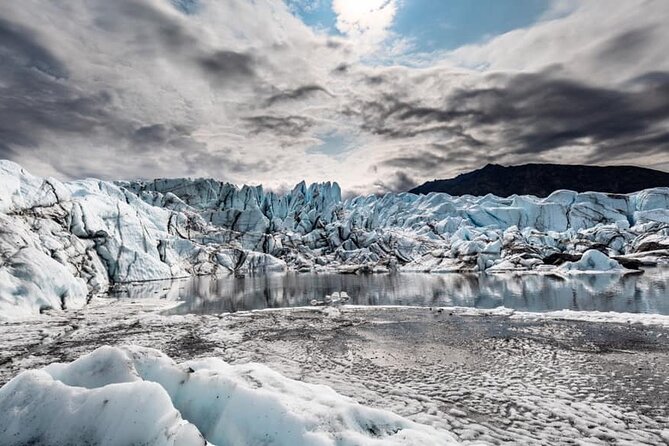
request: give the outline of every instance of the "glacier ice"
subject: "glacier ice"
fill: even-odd
[[[365,196],[343,200],[337,183],[301,184],[281,195],[258,186],[237,186],[210,179],[169,179],[109,182],[92,179],[66,182],[33,176],[15,163],[0,160],[0,318],[32,314],[48,308],[72,308],[83,305],[90,294],[106,291],[111,284],[226,272],[243,274],[252,271],[338,271],[344,273],[402,271],[450,272],[455,271],[556,271],[564,262],[578,262],[583,254],[594,249],[609,258],[590,267],[608,269],[609,259],[630,266],[669,260],[669,188],[657,188],[626,195],[588,192],[557,191],[543,199],[530,196],[453,196],[437,193],[420,196],[407,193]]]
[[[560,266],[559,269],[566,272],[607,272],[605,273],[624,270],[620,263],[613,259],[611,259],[603,253],[594,249],[590,249],[584,253],[580,260],[571,262],[567,262]]]
[[[230,365],[218,359],[197,359],[178,364],[157,350],[134,346],[118,347],[102,347],[70,363],[54,363],[40,370],[24,371],[0,389],[0,443],[4,445],[38,444],[51,445],[77,444],[116,445],[140,444],[185,446],[206,444],[221,445],[325,445],[346,444],[366,445],[457,444],[451,434],[418,424],[387,411],[363,406],[325,386],[294,381],[260,364]]]

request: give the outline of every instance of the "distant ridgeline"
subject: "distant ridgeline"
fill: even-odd
[[[565,189],[581,192],[587,191],[617,193],[630,193],[654,187],[669,187],[669,173],[646,168],[627,166],[608,166],[604,167],[577,165],[543,164],[530,164],[514,166],[503,166],[489,163],[484,168],[460,175],[451,179],[429,181],[409,191],[415,194],[427,194],[431,192],[444,192],[454,196],[469,195],[481,196],[491,193],[505,198],[514,194],[546,197],[556,190]]]

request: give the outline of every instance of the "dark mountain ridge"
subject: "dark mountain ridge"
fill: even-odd
[[[413,194],[426,194],[432,192],[443,192],[453,195],[485,195],[489,193],[499,196],[506,197],[514,194],[546,197],[556,190],[565,189],[581,192],[592,191],[614,193],[630,193],[653,187],[669,187],[669,173],[651,169],[632,166],[597,166],[550,164],[528,164],[512,166],[505,166],[494,164],[489,164],[482,168],[450,179],[429,181],[410,190]]]

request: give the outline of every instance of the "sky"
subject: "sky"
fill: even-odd
[[[260,184],[281,192],[301,181],[337,181],[348,195],[407,190],[427,180],[450,177],[491,163],[510,164],[537,162],[608,165],[629,164],[669,171],[669,3],[665,0],[67,0],[24,0],[0,2],[0,158],[16,161],[34,174],[65,179],[89,177],[120,179],[171,177],[211,177],[238,184]]]

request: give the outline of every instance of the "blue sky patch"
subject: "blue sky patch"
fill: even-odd
[[[511,1],[489,0],[406,0],[398,12],[392,30],[403,36],[412,38],[418,52],[429,52],[439,50],[451,50],[466,44],[481,42],[491,37],[533,24],[545,13],[550,5],[550,0],[517,0]]]
[[[172,5],[180,11],[186,14],[191,15],[196,13],[198,9],[199,5],[198,4],[198,0],[171,0]]]
[[[391,31],[401,37],[409,38],[414,44],[414,52],[428,52],[454,49],[466,44],[476,43],[518,28],[527,27],[538,21],[551,5],[551,0],[517,0],[511,1],[489,0],[405,0],[400,3]],[[339,34],[336,28],[337,17],[332,8],[332,0],[285,0],[292,12],[310,27],[323,30],[334,35]]]

